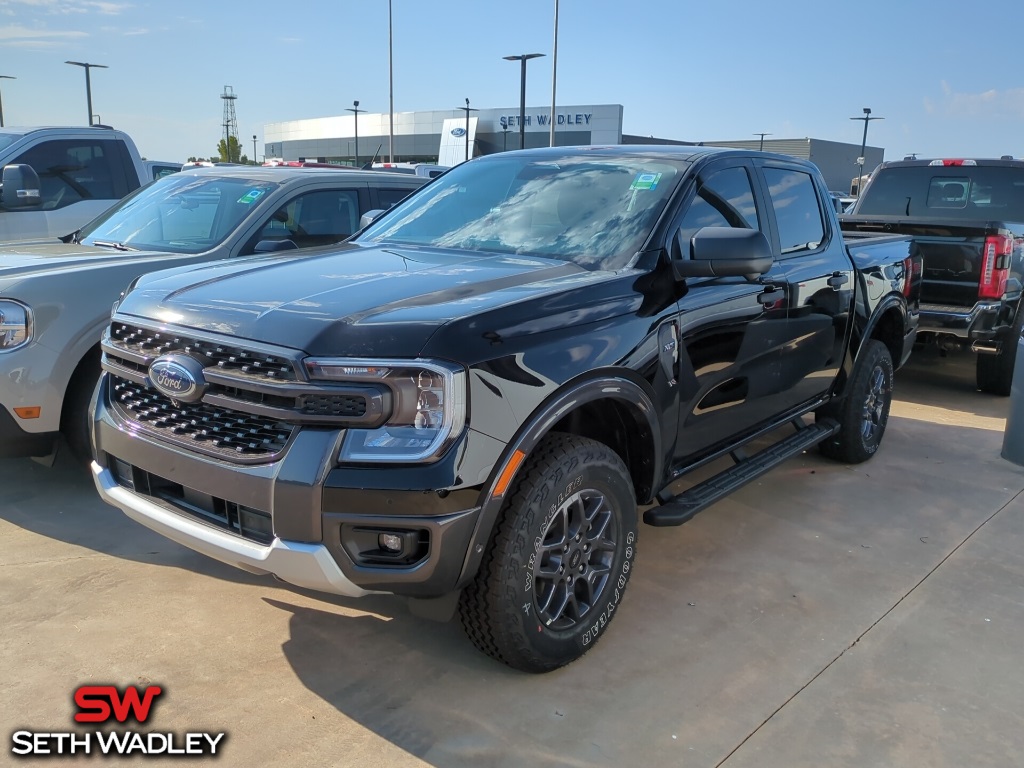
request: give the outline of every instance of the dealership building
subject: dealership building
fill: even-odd
[[[471,157],[520,148],[521,139],[527,148],[549,146],[551,122],[554,122],[556,146],[628,144],[697,145],[757,149],[762,146],[760,139],[732,141],[690,141],[623,134],[623,105],[607,104],[557,106],[553,121],[550,107],[529,107],[521,121],[519,107],[475,110],[456,109],[394,113],[394,162],[422,162],[452,165]],[[361,165],[376,155],[381,162],[390,158],[388,113],[363,113],[271,123],[264,126],[265,157]],[[793,139],[764,139],[763,149],[810,160],[820,168],[830,189],[847,191],[858,170],[859,145],[809,138]],[[866,147],[865,167],[870,170],[883,160],[883,148]]]

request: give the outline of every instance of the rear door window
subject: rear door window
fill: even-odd
[[[816,187],[810,174],[792,169],[765,167],[763,171],[767,183],[778,230],[780,253],[784,257],[818,249],[825,237],[825,228]]]

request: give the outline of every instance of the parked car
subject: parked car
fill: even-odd
[[[451,167],[441,165],[421,163],[389,162],[380,162],[371,164],[373,169],[412,174],[431,178],[435,178],[446,171]]]
[[[128,194],[153,178],[130,137],[122,131],[94,126],[90,127],[56,127],[0,128],[0,166],[3,170],[3,191],[0,195],[0,243],[18,240],[62,236],[84,225]]]
[[[967,347],[976,353],[976,384],[981,391],[1009,396],[1019,336],[1024,328],[1024,314],[1021,303],[1024,280],[1024,161],[1009,159],[924,159],[883,163],[874,173],[852,215],[841,217],[842,228],[849,232],[911,234],[923,258],[923,277],[920,337],[923,342],[938,344],[943,349]]]
[[[895,371],[910,353],[917,328],[911,245],[907,237],[863,238],[849,251],[815,165],[779,155],[704,147],[633,147],[527,149],[464,162],[374,221],[347,243],[297,259],[258,259],[158,272],[133,281],[119,302],[103,342],[103,374],[95,399],[93,471],[101,497],[145,525],[191,548],[249,571],[274,574],[293,585],[349,596],[383,592],[412,597],[417,610],[458,611],[476,647],[516,669],[539,672],[567,664],[595,645],[617,614],[636,557],[638,505],[657,503],[642,518],[651,526],[676,526],[789,457],[818,444],[827,456],[854,464],[873,457],[886,429]],[[738,463],[680,494],[672,485],[698,467],[731,455]],[[747,457],[752,441],[771,435],[775,442]]]
[[[62,432],[78,456],[89,457],[87,405],[99,373],[99,340],[109,321],[110,307],[127,281],[148,271],[179,265],[190,268],[209,261],[275,251],[283,252],[335,243],[354,233],[363,212],[395,203],[427,181],[395,174],[307,169],[267,169],[243,165],[235,168],[204,168],[176,173],[152,183],[61,242],[57,241],[0,248],[0,382],[0,457],[52,455]]]

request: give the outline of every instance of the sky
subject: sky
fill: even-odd
[[[807,137],[860,144],[865,106],[873,111],[867,144],[884,148],[886,158],[1024,156],[1024,69],[1016,41],[1024,19],[1021,0],[882,2],[667,0],[559,0],[557,87],[558,105],[623,104],[623,133],[691,141],[743,140],[763,131],[778,139]],[[87,112],[84,70],[65,63],[66,59],[108,65],[91,71],[93,110],[103,123],[128,131],[147,158],[176,161],[213,154],[223,131],[223,88],[233,86],[242,150],[251,156],[254,133],[262,160],[264,124],[343,114],[356,98],[368,112],[388,112],[388,0],[200,2],[187,0],[0,0],[0,74],[18,78],[0,81],[0,94],[6,126],[86,124]],[[392,0],[394,100],[395,112],[458,108],[468,98],[477,109],[518,107],[520,66],[501,57],[534,52],[547,55],[528,64],[527,107],[551,107],[554,0],[466,1]]]

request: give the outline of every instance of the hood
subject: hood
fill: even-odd
[[[0,279],[19,279],[42,273],[50,273],[89,268],[111,264],[127,265],[136,261],[149,262],[155,257],[168,256],[163,252],[133,251],[119,251],[115,249],[77,244],[65,244],[57,241],[35,243],[9,244],[0,249]]]
[[[416,356],[436,329],[449,321],[509,303],[536,297],[600,277],[573,264],[545,258],[495,255],[402,246],[352,244],[328,251],[285,257],[279,255],[244,259],[201,268],[169,270],[144,277],[118,307],[119,318],[131,323],[130,316],[304,350],[308,353],[341,356]]]

